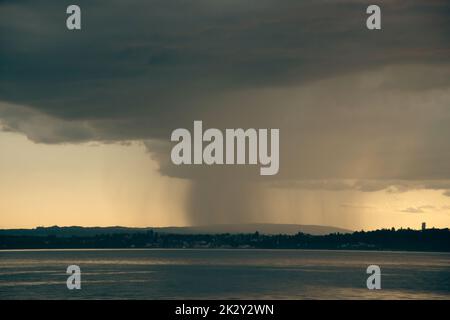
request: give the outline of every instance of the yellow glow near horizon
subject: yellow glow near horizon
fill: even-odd
[[[138,226],[148,225],[161,226],[170,225],[177,221],[181,226],[186,224],[182,210],[186,186],[184,181],[161,176],[158,172],[156,163],[150,158],[141,145],[137,144],[126,145],[114,144],[46,145],[33,143],[21,135],[9,133],[0,133],[0,209],[1,215],[0,228],[36,227],[42,225],[66,225],[100,226],[115,225]]]
[[[189,195],[189,181],[161,176],[156,165],[141,144],[135,142],[130,145],[112,144],[47,145],[33,143],[20,134],[0,132],[0,228],[28,228],[53,225],[66,226],[74,225],[89,226],[179,226],[190,225],[185,211]],[[420,228],[421,222],[426,222],[428,227],[450,227],[450,197],[443,196],[441,190],[414,190],[401,193],[375,192],[306,190],[267,188],[256,209],[260,214],[255,222],[328,225],[356,230],[399,227]]]

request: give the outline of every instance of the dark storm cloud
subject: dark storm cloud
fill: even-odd
[[[116,119],[145,117],[147,122],[137,125],[152,126],[161,118],[166,126],[173,127],[173,120],[187,108],[189,116],[203,110],[195,110],[205,96],[230,90],[266,86],[278,86],[302,82],[343,72],[350,72],[390,63],[449,61],[448,37],[450,33],[448,22],[449,5],[440,1],[429,1],[427,5],[420,1],[410,1],[406,6],[396,1],[386,1],[383,5],[383,32],[368,32],[365,26],[365,9],[368,4],[363,1],[260,1],[198,1],[110,1],[106,4],[99,1],[79,1],[82,11],[82,31],[72,32],[65,29],[66,3],[59,1],[3,1],[1,5],[1,25],[2,35],[0,97],[4,101],[31,106],[39,110],[62,118],[77,119]],[[133,137],[141,133],[132,130],[121,133]]]
[[[190,127],[195,119],[204,120],[206,126],[219,128],[250,127],[281,128],[280,179],[318,180],[323,179],[450,179],[448,142],[450,114],[448,106],[450,78],[450,4],[446,1],[381,1],[383,30],[369,32],[365,26],[367,1],[230,0],[140,1],[80,1],[82,12],[82,31],[71,31],[65,29],[65,1],[2,1],[0,5],[1,48],[0,54],[0,120],[4,129],[25,133],[32,141],[48,143],[98,141],[145,140],[151,154],[160,163],[163,174],[192,178],[207,177],[212,169],[174,167],[168,159],[170,131],[178,127]],[[377,183],[352,186],[361,191],[378,190],[387,184]],[[321,187],[340,188],[338,183]]]

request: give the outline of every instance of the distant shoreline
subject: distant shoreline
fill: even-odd
[[[97,227],[66,226],[62,227],[56,226],[42,227],[42,226],[29,229],[25,228],[9,229],[0,229],[0,235],[30,235],[34,236],[38,235],[79,236],[90,236],[104,234],[131,233],[144,233],[150,231],[168,234],[221,234],[228,233],[237,234],[235,233],[247,234],[257,232],[264,234],[278,234],[293,235],[299,232],[314,235],[324,235],[334,233],[351,233],[355,231],[332,226],[314,225],[286,224],[262,223],[245,223],[243,224],[219,224],[209,225],[187,226],[151,227],[133,227],[115,226]]]
[[[302,233],[290,234],[262,234],[257,231],[253,233],[188,234],[162,233],[151,230],[144,232],[123,232],[108,233],[109,230],[98,230],[96,234],[78,235],[69,235],[56,229],[51,229],[52,233],[46,234],[39,230],[39,235],[27,234],[9,234],[0,232],[0,250],[9,249],[230,249],[234,250],[241,249],[295,249],[318,250],[344,250],[381,251],[450,252],[450,229],[425,229],[420,231],[408,229],[388,229],[366,232],[362,231],[350,233],[332,233],[324,235],[314,235]]]
[[[54,249],[43,248],[39,249],[0,249],[0,253],[5,252],[71,252],[71,251],[75,252],[90,251],[88,252],[103,251],[105,252],[110,251],[294,251],[317,252],[317,251],[324,252],[328,251],[331,252],[350,252],[371,253],[369,252],[378,253],[393,253],[416,254],[441,254],[446,255],[450,254],[450,251],[417,251],[409,250],[411,251],[399,250],[370,250],[348,249],[301,249],[303,248],[293,249],[279,248],[275,249],[255,248],[58,248]]]

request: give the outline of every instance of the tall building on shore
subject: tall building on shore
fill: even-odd
[[[426,230],[426,223],[424,222],[422,222],[422,231]]]

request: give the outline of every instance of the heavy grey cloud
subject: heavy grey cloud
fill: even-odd
[[[2,1],[0,24],[2,35],[0,96],[3,101],[32,106],[43,112],[67,119],[131,119],[135,126],[122,131],[123,136],[137,137],[148,131],[150,136],[161,134],[162,128],[152,129],[159,123],[171,128],[189,116],[202,115],[204,109],[217,108],[207,99],[214,100],[217,94],[249,88],[274,87],[293,85],[338,74],[358,71],[393,63],[442,63],[450,61],[448,39],[450,28],[448,21],[449,5],[444,1],[409,1],[407,5],[400,1],[384,1],[383,6],[383,31],[370,33],[365,27],[365,9],[369,1],[298,1],[294,0],[210,1],[203,0],[175,1],[111,1],[106,4],[100,1],[81,1],[83,28],[80,32],[71,32],[65,29],[65,9],[67,4],[60,1]],[[448,85],[448,77],[444,73],[426,82],[393,83],[399,87],[412,86],[419,89]],[[142,123],[135,124],[135,119],[143,119]]]
[[[191,128],[193,120],[203,120],[206,127],[229,128],[281,128],[280,173],[267,183],[280,186],[368,191],[422,188],[449,190],[450,170],[450,42],[450,2],[441,0],[417,1],[382,1],[382,31],[368,31],[365,26],[365,10],[370,1],[224,0],[88,1],[76,1],[82,9],[82,30],[73,32],[65,28],[67,2],[43,0],[39,1],[1,1],[0,6],[0,122],[4,130],[20,132],[35,142],[46,143],[141,140],[159,163],[162,174],[195,180],[191,207],[194,212],[211,211],[211,206],[199,208],[207,197],[213,203],[220,201],[222,193],[235,194],[234,218],[247,210],[248,181],[259,183],[256,168],[174,167],[169,160],[171,130],[180,127]],[[229,181],[219,188],[213,183],[218,179]],[[201,213],[196,220],[207,219]],[[252,192],[252,197],[257,198],[257,191]]]

